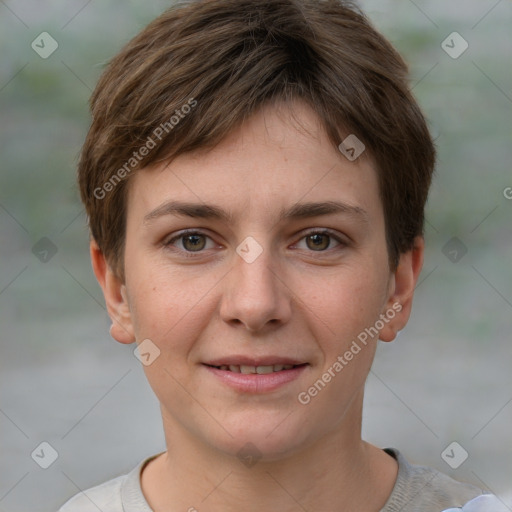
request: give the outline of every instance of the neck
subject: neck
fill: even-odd
[[[383,507],[392,490],[397,474],[397,465],[394,459],[381,450],[361,440],[360,433],[362,399],[357,407],[357,414],[347,414],[336,430],[328,433],[305,448],[298,449],[284,456],[263,457],[253,464],[244,464],[235,453],[227,453],[199,441],[196,437],[163,413],[168,450],[148,464],[142,475],[142,489],[151,508],[156,512],[167,510],[230,512],[241,510],[254,511],[262,510],[288,512],[303,510],[337,510],[378,512]]]

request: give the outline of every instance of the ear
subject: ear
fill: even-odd
[[[117,342],[128,344],[135,342],[135,339],[130,310],[127,297],[125,284],[117,277],[109,265],[100,249],[95,241],[91,238],[90,247],[90,251],[92,266],[96,277],[102,289],[104,295],[108,313],[112,321],[112,326],[110,330],[110,334]]]
[[[388,299],[381,317],[385,324],[379,335],[379,339],[386,342],[393,341],[400,330],[404,328],[408,321],[411,313],[414,290],[423,265],[425,243],[423,236],[419,236],[415,239],[413,247],[410,251],[401,254],[397,268],[390,276]]]

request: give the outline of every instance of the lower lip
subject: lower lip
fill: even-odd
[[[239,391],[254,393],[270,392],[284,385],[297,379],[302,373],[308,365],[301,365],[288,370],[284,370],[265,374],[245,374],[228,371],[205,365],[205,368],[229,386]]]

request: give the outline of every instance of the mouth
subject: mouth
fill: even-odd
[[[205,365],[219,370],[231,372],[235,373],[250,374],[260,374],[258,375],[269,374],[284,371],[288,371],[298,367],[306,366],[307,363],[292,365],[294,364],[285,364],[263,365],[254,366],[252,365],[236,365],[232,364],[228,365],[227,364],[221,365],[213,365],[207,364]]]
[[[257,359],[242,357],[233,357],[226,359],[220,359],[201,364],[217,380],[238,392],[247,393],[263,393],[272,392],[289,385],[304,373],[309,364],[287,358],[271,357]]]

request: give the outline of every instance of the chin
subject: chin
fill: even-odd
[[[296,422],[292,424],[285,421],[286,415],[279,414],[266,418],[260,414],[251,414],[250,418],[238,419],[236,423],[224,422],[226,429],[232,437],[225,433],[210,440],[211,444],[217,449],[229,455],[242,459],[247,456],[251,457],[255,460],[259,460],[268,462],[282,460],[300,450],[307,443],[309,436],[303,425]]]

